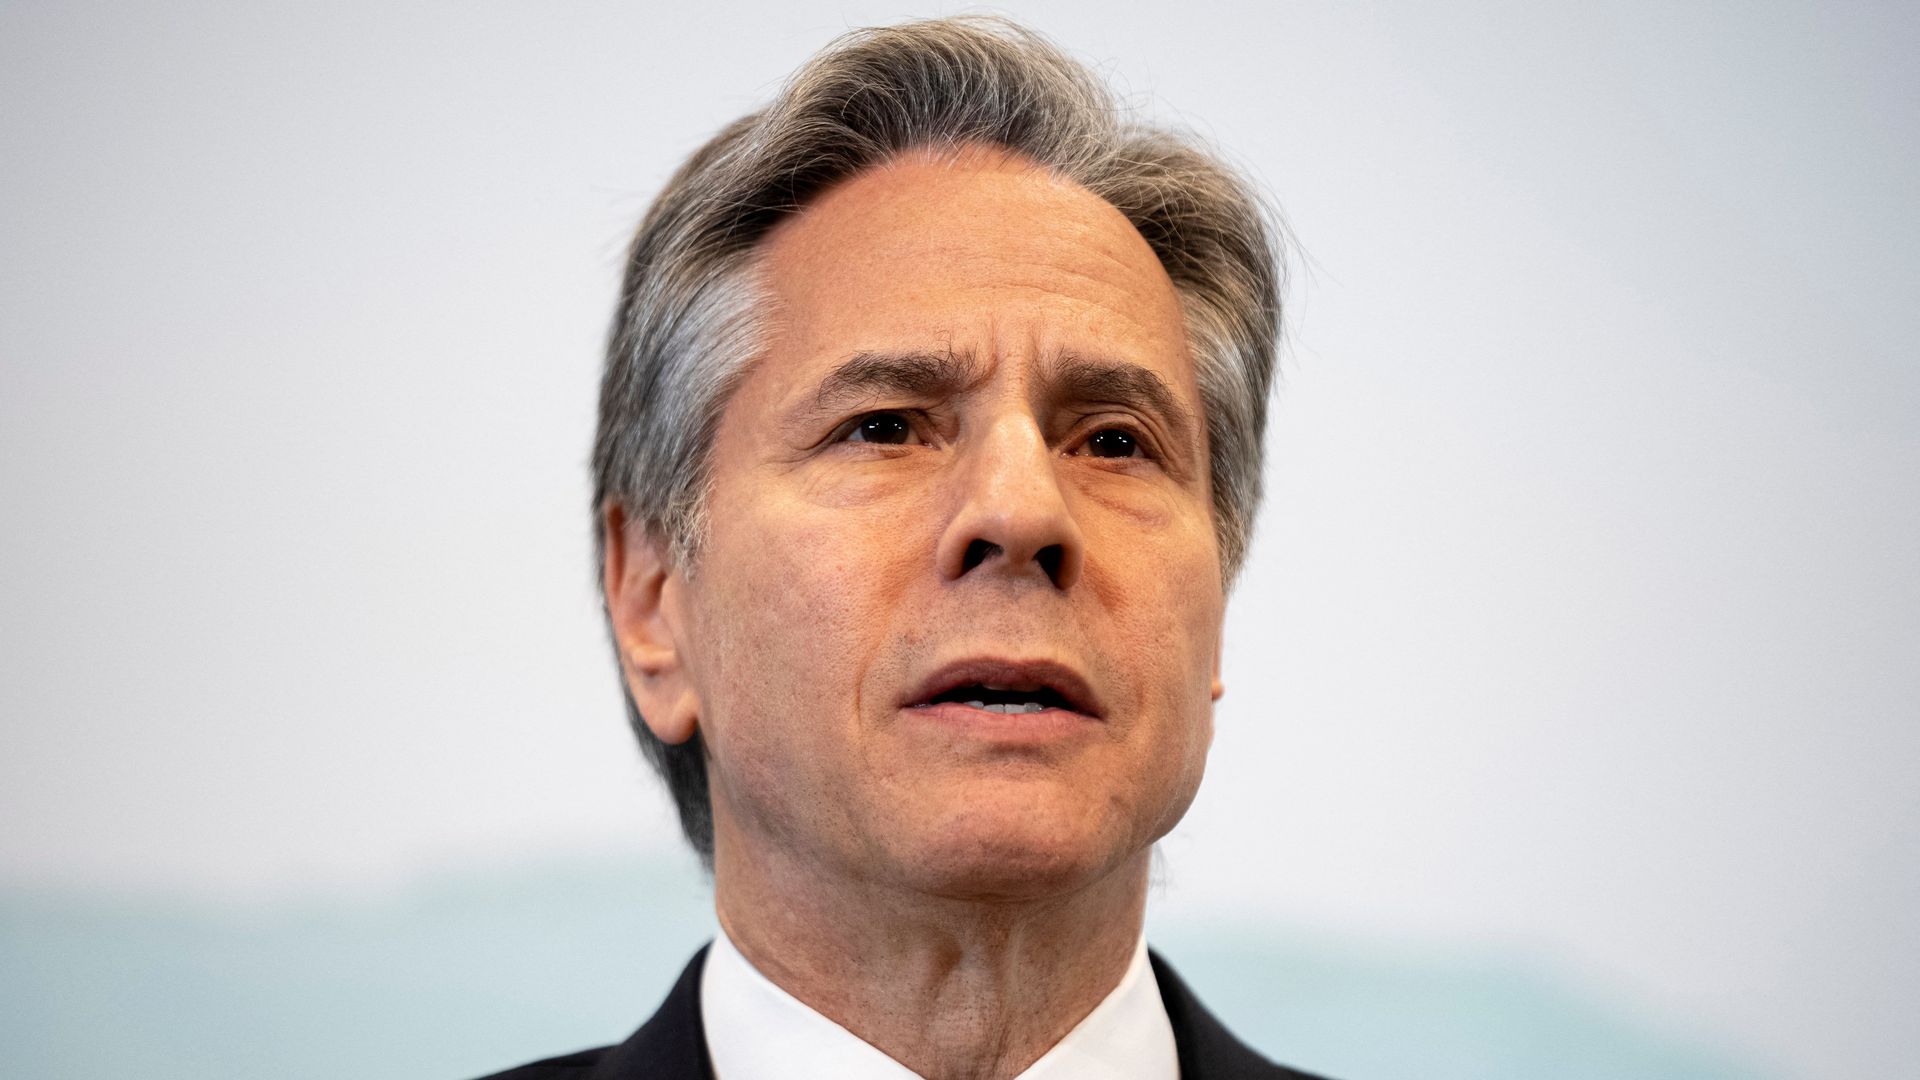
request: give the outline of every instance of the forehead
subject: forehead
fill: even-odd
[[[1153,250],[1120,211],[1089,191],[1021,158],[988,149],[970,148],[941,154],[918,153],[872,168],[832,188],[772,232],[762,246],[762,269],[777,306],[776,366],[837,361],[858,350],[953,348],[1000,359],[1032,359],[1062,352],[1093,352],[1153,367],[1191,398],[1193,382],[1179,297]]]

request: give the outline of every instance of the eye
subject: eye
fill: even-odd
[[[1126,458],[1144,455],[1138,439],[1131,432],[1118,428],[1107,428],[1094,433],[1085,443],[1086,451],[1091,456],[1105,458]]]
[[[894,412],[881,412],[867,415],[857,420],[843,437],[845,441],[898,445],[906,443],[912,434],[912,425],[904,415]]]

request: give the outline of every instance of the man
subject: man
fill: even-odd
[[[712,869],[721,935],[690,964],[660,1011],[625,1044],[524,1066],[501,1077],[1137,1078],[1296,1077],[1235,1042],[1141,939],[1151,845],[1175,825],[1196,793],[1211,738],[1226,591],[1243,554],[1259,491],[1260,450],[1278,323],[1277,249],[1253,195],[1228,169],[1172,136],[1127,124],[1096,79],[1041,39],[999,20],[943,20],[851,34],[801,69],[773,104],[726,129],[682,167],[639,227],[610,346],[594,462],[605,603],[638,734],[673,791],[687,836]]]

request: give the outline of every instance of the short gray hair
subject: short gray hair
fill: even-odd
[[[630,250],[603,373],[593,464],[596,552],[605,561],[603,525],[611,508],[664,543],[674,564],[691,574],[699,553],[711,447],[720,414],[763,344],[756,247],[772,228],[837,182],[915,149],[983,144],[1012,151],[1100,196],[1123,213],[1154,250],[1180,295],[1206,420],[1215,525],[1226,582],[1232,582],[1244,555],[1261,492],[1261,463],[1268,396],[1279,342],[1283,272],[1277,229],[1256,190],[1228,166],[1181,135],[1132,121],[1099,78],[1043,37],[1002,18],[960,17],[855,31],[836,40],[797,72],[770,105],[729,125],[679,168],[642,220]],[[666,745],[647,728],[629,692],[628,716],[644,750],[671,790],[687,838],[709,867],[712,859],[712,817],[703,742]]]

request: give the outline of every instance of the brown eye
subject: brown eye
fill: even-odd
[[[1094,434],[1087,442],[1088,451],[1092,456],[1108,458],[1123,458],[1135,456],[1139,449],[1137,441],[1132,434],[1120,429],[1105,429]]]
[[[861,419],[848,434],[847,440],[896,445],[905,443],[911,434],[911,427],[906,418],[897,413],[876,413]]]

